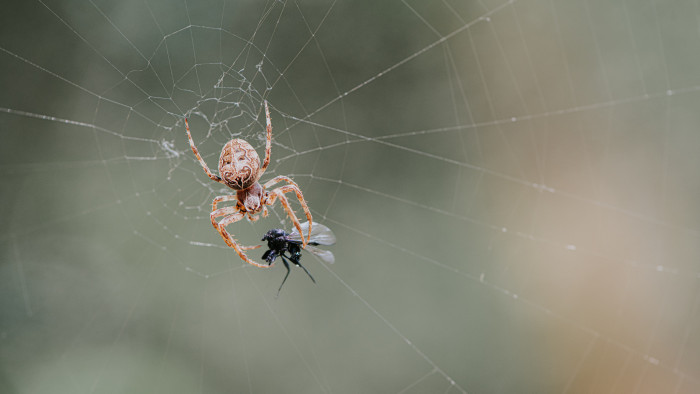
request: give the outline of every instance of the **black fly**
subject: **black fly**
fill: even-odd
[[[262,241],[267,241],[269,250],[264,253],[262,257],[268,264],[272,264],[278,256],[281,258],[287,271],[282,283],[278,290],[277,296],[282,288],[290,273],[289,261],[302,268],[314,283],[316,283],[314,278],[305,267],[301,265],[300,261],[302,254],[302,242],[301,237],[296,227],[291,233],[287,233],[282,229],[271,229],[263,236]],[[332,245],[336,242],[336,237],[328,227],[314,222],[312,226],[312,230],[305,250],[307,250],[328,263],[334,263],[334,256],[332,252],[317,248],[318,245]],[[302,232],[307,234],[308,228],[308,221],[301,224]]]

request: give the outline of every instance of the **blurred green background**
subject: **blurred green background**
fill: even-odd
[[[0,19],[0,178],[0,393],[360,393],[555,393],[559,392],[690,393],[700,392],[700,76],[700,5],[691,1],[552,0],[336,1],[37,1],[6,3]],[[228,191],[207,178],[188,147],[183,121],[188,116],[194,138],[205,160],[214,169],[222,145],[231,138],[245,138],[264,154],[263,99],[271,104],[273,132],[272,162],[264,179],[287,174],[299,183],[317,221],[331,227],[338,237],[333,265],[325,265],[306,252],[302,261],[318,281],[317,286],[295,268],[278,298],[274,298],[285,268],[259,269],[243,263],[209,224],[211,199]],[[238,222],[228,229],[244,244],[255,244],[269,228],[291,228],[278,206],[269,217],[256,223]],[[249,253],[259,262],[263,249]]]

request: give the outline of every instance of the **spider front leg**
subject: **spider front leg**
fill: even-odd
[[[266,116],[266,141],[265,158],[260,169],[258,176],[262,176],[266,170],[270,162],[271,150],[272,128],[271,123],[271,119],[270,115],[267,101],[265,100],[264,104]]]
[[[243,211],[240,206],[238,201],[238,197],[235,195],[227,195],[223,196],[219,196],[214,199],[212,205],[212,212],[217,211],[217,207],[219,203],[223,202],[232,201],[236,201],[236,206],[226,207],[230,209],[224,213],[216,215],[217,217],[234,213],[238,211]],[[258,220],[258,217],[248,211],[243,214],[248,216],[249,221],[254,222]],[[260,245],[252,247],[243,247],[246,249],[254,249],[260,247]],[[225,207],[221,209],[226,209]]]
[[[304,249],[309,241],[312,219],[311,214],[304,200],[298,187],[287,185],[276,188],[269,192],[269,200],[264,203],[271,206],[278,197],[284,208],[299,233],[302,240],[302,246]],[[309,222],[309,231],[307,237],[304,238],[300,223],[296,215],[290,205],[284,193],[288,192],[295,192],[304,209],[307,218]]]
[[[189,127],[187,118],[185,118],[186,129],[190,145],[193,152],[197,158],[200,164],[210,179],[220,183],[224,183],[221,177],[212,173],[202,158],[197,149],[192,138]]]
[[[245,217],[245,213],[241,211],[237,206],[230,206],[218,209],[216,209],[216,205],[220,202],[235,199],[235,196],[220,196],[215,198],[213,203],[214,209],[211,213],[210,216],[212,224],[217,230],[228,246],[234,249],[242,260],[252,265],[259,267],[269,267],[269,265],[262,265],[248,258],[244,251],[244,250],[258,249],[261,245],[251,246],[240,246],[226,229],[225,227],[240,220]],[[216,219],[222,216],[226,216],[218,223]]]
[[[296,195],[304,211],[308,221],[309,225],[306,242],[308,242],[311,233],[312,223],[312,217],[309,209],[303,196],[301,191],[298,186],[291,178],[284,176],[277,176],[264,184],[263,187],[268,190],[272,185],[281,181],[288,183],[288,185],[282,186],[275,189],[275,190],[279,190],[283,193],[285,193],[293,191]],[[305,241],[302,232],[297,220],[295,224],[302,238],[302,241]],[[307,245],[304,243],[304,247]]]

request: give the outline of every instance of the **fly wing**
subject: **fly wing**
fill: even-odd
[[[310,245],[308,245],[305,250],[306,250],[317,256],[322,260],[327,263],[334,263],[334,257],[333,253],[327,250],[320,249]]]
[[[333,232],[327,227],[319,223],[313,222],[309,242],[310,244],[323,245],[332,245],[336,243],[336,238]],[[295,226],[292,232],[288,237],[289,240],[301,242],[301,237]],[[308,231],[308,221],[300,224],[303,234],[306,235]]]

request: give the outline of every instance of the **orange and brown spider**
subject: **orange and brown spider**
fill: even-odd
[[[247,141],[240,139],[232,139],[225,144],[220,155],[218,171],[220,176],[214,175],[210,170],[199,153],[192,139],[187,119],[185,119],[187,133],[192,150],[209,178],[225,185],[236,191],[236,195],[223,195],[214,198],[210,216],[212,225],[216,228],[228,246],[233,248],[243,260],[250,264],[260,267],[267,267],[272,266],[257,263],[246,256],[244,250],[254,249],[261,246],[240,246],[225,227],[246,217],[253,222],[260,218],[256,215],[261,212],[264,218],[268,215],[267,206],[272,206],[278,198],[286,212],[291,219],[299,234],[303,234],[301,225],[284,194],[290,192],[295,193],[306,215],[309,225],[307,237],[302,237],[302,248],[306,247],[311,231],[312,216],[300,190],[297,184],[287,176],[277,176],[262,185],[258,182],[266,170],[270,161],[272,131],[271,122],[267,101],[265,101],[266,125],[267,136],[266,141],[265,158],[261,168],[259,157],[254,148]],[[235,206],[228,206],[221,208],[217,208],[218,203],[236,200]],[[271,190],[266,190],[278,182],[288,183]],[[216,219],[223,216],[224,216],[218,223]]]

